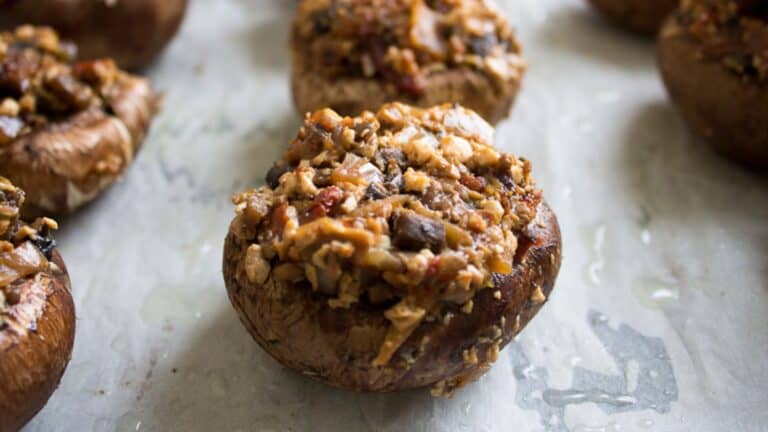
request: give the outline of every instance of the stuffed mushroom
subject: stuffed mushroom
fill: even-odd
[[[0,173],[27,192],[27,215],[69,213],[93,199],[123,174],[140,148],[158,107],[158,97],[146,79],[124,73],[110,59],[76,62],[74,45],[61,41],[52,28],[23,26],[12,32],[0,33]]]
[[[661,73],[671,98],[692,131],[711,144],[720,152],[745,164],[761,169],[768,168],[768,4],[755,0],[685,0],[678,11],[666,22],[661,32],[658,48]]]
[[[65,38],[75,41],[79,48],[81,58],[88,59],[113,58],[121,68],[132,70],[142,68],[150,64],[174,37],[182,23],[187,6],[187,0],[0,0],[0,28],[11,29],[20,25],[29,24],[54,27]]]
[[[655,35],[665,18],[677,7],[679,0],[589,0],[592,6],[603,15],[617,25],[628,30],[638,33],[649,35]]]
[[[361,0],[305,0],[300,3],[294,22],[292,40],[292,87],[295,106],[301,114],[329,106],[343,115],[356,115],[365,110],[375,110],[386,102],[400,101],[423,107],[454,101],[476,111],[493,124],[507,116],[517,95],[526,66],[521,56],[521,47],[507,21],[490,1],[480,0]]]
[[[56,222],[43,217],[28,225],[19,219],[20,208],[24,200],[24,193],[5,178],[0,177],[0,431],[14,431],[19,429],[42,408],[58,385],[71,356],[74,340],[75,320],[74,305],[70,290],[70,283],[66,268],[51,236],[51,231],[57,229]]]
[[[530,161],[498,151],[493,145],[493,128],[473,112],[456,105],[444,105],[425,110],[397,103],[354,117],[342,117],[328,108],[307,115],[303,127],[284,155],[267,174],[266,186],[235,195],[236,213],[226,240],[223,267],[229,297],[241,319],[257,342],[280,363],[305,375],[337,387],[358,391],[389,391],[431,386],[435,395],[450,395],[454,390],[483,374],[505,346],[529,321],[550,296],[561,262],[561,241],[557,220],[533,182]]]

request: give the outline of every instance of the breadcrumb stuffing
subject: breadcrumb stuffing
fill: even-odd
[[[423,82],[430,73],[453,68],[466,68],[478,71],[502,88],[509,82],[519,80],[526,67],[521,55],[521,48],[507,20],[493,4],[485,0],[305,0],[300,3],[293,27],[293,44],[311,71],[333,79],[344,77],[378,78],[390,82],[405,96],[417,97],[424,91]]]
[[[303,280],[315,293],[325,296],[331,308],[351,308],[361,305],[381,305],[390,327],[373,365],[385,366],[403,343],[426,318],[448,325],[455,313],[473,314],[475,293],[494,286],[493,275],[511,273],[517,246],[517,235],[534,220],[541,195],[532,178],[529,162],[493,148],[493,129],[476,114],[458,106],[446,105],[424,110],[396,103],[383,106],[377,113],[367,112],[358,117],[342,117],[327,108],[308,115],[296,139],[267,177],[271,185],[234,195],[236,215],[231,228],[234,235],[251,244],[246,253],[244,270],[251,284],[268,284],[269,278],[296,283]]]

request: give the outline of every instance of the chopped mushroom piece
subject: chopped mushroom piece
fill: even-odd
[[[445,247],[446,241],[446,237],[445,228],[442,222],[438,221],[419,215],[412,211],[400,211],[395,215],[392,227],[393,233],[392,239],[395,246],[405,250],[413,250],[417,251],[426,248],[438,253]]]
[[[70,358],[73,346],[75,325],[74,304],[70,290],[70,281],[60,255],[54,250],[55,245],[50,232],[56,229],[56,223],[46,218],[40,218],[28,225],[18,217],[26,195],[4,177],[0,177],[0,431],[17,431],[43,407],[57,386]]]

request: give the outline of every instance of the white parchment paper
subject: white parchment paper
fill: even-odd
[[[165,107],[133,168],[105,197],[63,223],[57,239],[70,269],[78,310],[78,333],[73,359],[59,389],[27,431],[503,431],[603,432],[631,431],[768,431],[768,224],[768,185],[765,180],[719,158],[690,136],[667,100],[656,71],[654,44],[608,27],[579,0],[508,0],[501,3],[518,30],[531,66],[512,118],[500,125],[496,141],[504,149],[533,159],[534,173],[563,225],[565,260],[553,298],[512,346],[506,349],[489,375],[449,400],[436,400],[423,391],[386,395],[359,395],[330,389],[284,370],[256,346],[238,321],[226,297],[220,270],[222,242],[232,215],[229,194],[257,183],[300,125],[289,101],[287,40],[293,0],[195,0],[181,34],[149,74],[166,95]]]

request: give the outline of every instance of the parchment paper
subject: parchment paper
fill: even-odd
[[[227,301],[221,275],[221,247],[232,213],[230,194],[261,182],[265,172],[296,131],[300,121],[289,102],[287,40],[293,0],[195,0],[178,39],[149,73],[158,88],[166,92],[165,107],[133,168],[105,197],[63,223],[58,239],[71,272],[78,311],[77,343],[68,372],[48,405],[27,428],[31,431],[510,431],[596,432],[669,431],[768,431],[768,224],[768,186],[766,180],[719,158],[690,136],[667,100],[656,71],[654,44],[607,26],[579,0],[508,0],[501,3],[518,30],[531,66],[512,118],[500,124],[498,146],[533,160],[534,173],[563,225],[565,260],[553,298],[513,345],[504,350],[491,373],[450,400],[433,399],[425,390],[387,395],[359,395],[326,388],[281,368],[252,342]]]

